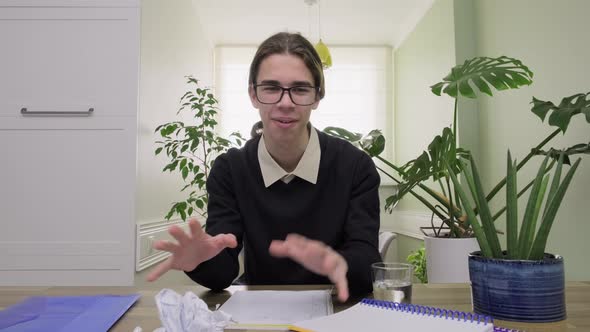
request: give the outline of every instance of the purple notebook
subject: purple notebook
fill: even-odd
[[[80,331],[93,332],[105,332],[140,298],[139,293],[129,295],[107,295],[51,297],[47,296],[31,297],[17,304],[0,311],[0,330],[4,332],[44,332],[48,331],[59,332],[76,332]]]

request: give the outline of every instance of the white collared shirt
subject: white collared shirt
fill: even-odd
[[[305,150],[294,171],[289,173],[282,168],[271,156],[266,147],[263,134],[261,137],[258,146],[258,157],[261,171],[265,186],[268,187],[277,181],[281,179],[284,183],[288,183],[296,176],[312,184],[316,184],[318,175],[321,155],[321,151],[317,132],[313,126],[310,126],[310,135],[308,143]]]

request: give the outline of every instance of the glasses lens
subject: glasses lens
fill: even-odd
[[[294,104],[304,106],[314,104],[316,97],[316,90],[314,87],[306,86],[297,86],[286,89],[276,85],[256,85],[256,95],[259,101],[260,102],[266,104],[273,104],[278,103],[283,95],[283,91],[286,91]]]
[[[257,85],[256,88],[256,93],[258,100],[262,103],[271,104],[278,103],[281,98],[282,93],[283,89],[279,86],[273,85]]]
[[[298,105],[310,105],[314,103],[316,97],[315,88],[307,86],[290,87],[290,95],[293,102]]]

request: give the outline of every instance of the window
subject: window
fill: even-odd
[[[392,104],[392,67],[391,48],[385,46],[349,47],[331,46],[330,50],[335,64],[325,71],[326,87],[326,95],[318,107],[311,115],[311,122],[319,131],[329,126],[341,127],[351,131],[365,134],[374,129],[381,129],[386,138],[387,146],[385,157],[393,156],[391,128],[393,128]],[[259,120],[257,110],[252,107],[247,91],[249,65],[256,51],[256,47],[228,46],[217,46],[215,54],[215,65],[216,95],[219,99],[221,111],[219,123],[221,134],[226,135],[237,130],[248,138],[253,124]]]

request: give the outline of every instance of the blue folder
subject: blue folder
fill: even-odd
[[[107,295],[50,297],[42,296],[29,298],[0,312],[0,332],[77,332],[81,331],[90,332],[105,332],[140,298],[139,293],[129,295]]]

